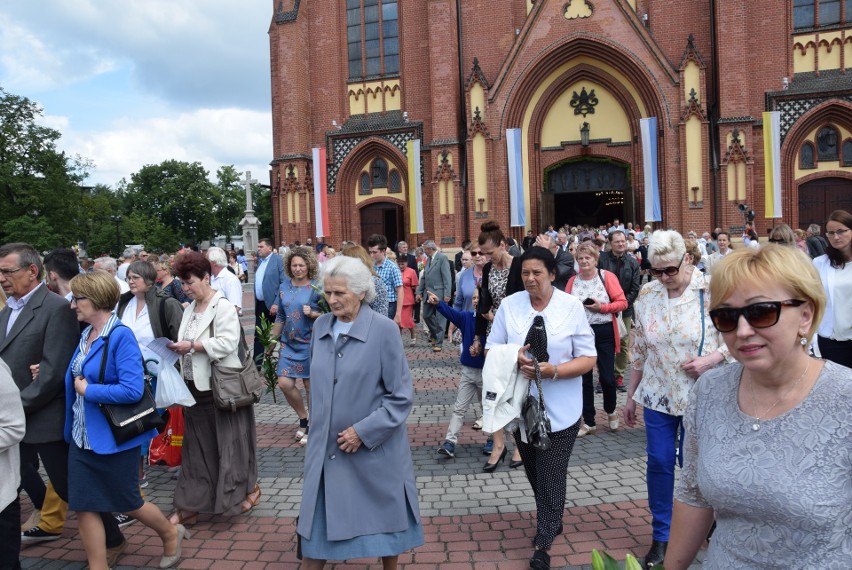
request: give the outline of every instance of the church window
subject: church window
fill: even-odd
[[[816,139],[817,151],[817,159],[819,162],[828,161],[835,161],[839,160],[839,138],[837,130],[833,127],[827,126],[822,128],[818,131]]]
[[[837,25],[843,22],[852,24],[852,0],[793,0],[793,26],[795,30],[812,28],[816,26],[825,27]],[[845,17],[842,13],[842,8],[845,8]]]
[[[401,193],[401,177],[399,171],[393,170],[390,175],[389,193]],[[851,145],[852,143],[847,143]]]
[[[814,157],[814,148],[813,144],[809,142],[805,142],[802,146],[800,152],[800,169],[811,169],[815,168]]]
[[[399,73],[399,49],[398,4],[397,0],[347,0],[347,36],[349,81],[375,78]]]
[[[371,170],[371,186],[374,188],[387,188],[388,184],[388,168],[387,164],[383,159],[379,158],[374,161]]]
[[[370,181],[370,175],[364,171],[360,176],[359,191],[359,195],[368,195],[372,193]]]
[[[843,143],[842,152],[842,166],[847,167],[852,166],[852,139],[848,139]]]

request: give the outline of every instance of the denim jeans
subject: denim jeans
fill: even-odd
[[[668,541],[672,512],[675,475],[675,462],[682,466],[683,425],[681,416],[676,416],[646,408],[643,411],[646,430],[647,469],[646,474],[649,507],[652,516],[653,541]]]

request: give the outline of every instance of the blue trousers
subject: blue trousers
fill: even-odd
[[[653,541],[668,541],[672,514],[676,462],[682,467],[683,424],[681,417],[645,408],[643,411],[646,430],[646,441],[647,463],[646,476],[649,506],[652,516]]]

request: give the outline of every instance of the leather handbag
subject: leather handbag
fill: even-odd
[[[161,429],[164,425],[163,419],[157,412],[149,378],[145,374],[143,393],[138,402],[129,404],[100,404],[100,408],[104,414],[117,445],[122,444],[153,429]],[[99,383],[103,384],[104,373],[108,356],[108,349],[109,341],[112,331],[105,337],[99,377]]]
[[[530,347],[535,371],[535,381],[538,392],[538,399],[529,393],[522,406],[522,413],[527,441],[535,447],[543,451],[550,449],[551,443],[549,435],[551,431],[551,423],[547,414],[544,401],[541,380],[541,372],[539,362],[548,360],[546,327],[542,317],[539,315],[534,318],[533,323],[528,333],[524,343]]]
[[[265,384],[258,371],[245,338],[244,331],[240,328],[241,341],[238,347],[238,355],[242,364],[241,367],[225,367],[211,361],[211,377],[210,381],[214,404],[219,409],[234,412],[240,408],[252,405],[258,402],[264,391]],[[215,317],[211,326],[215,337]]]

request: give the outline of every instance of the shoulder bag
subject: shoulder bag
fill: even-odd
[[[259,401],[265,386],[252,357],[252,353],[247,344],[242,326],[240,326],[240,343],[238,347],[238,355],[242,364],[239,368],[222,366],[211,360],[211,376],[210,381],[214,404],[219,409],[234,412],[240,408],[252,405]],[[215,316],[211,326],[212,333],[215,338]]]
[[[117,445],[122,444],[153,429],[160,429],[165,425],[162,417],[157,413],[150,382],[146,374],[143,361],[143,377],[144,381],[143,394],[138,402],[130,404],[103,404],[99,405],[106,418]],[[109,341],[112,331],[104,339],[103,353],[98,383],[103,384],[104,374],[108,357],[108,349]]]
[[[628,333],[626,326],[623,321],[622,312],[618,312],[613,315],[613,319],[615,320],[619,333],[619,337],[626,337]],[[606,283],[603,275],[602,270],[598,269],[599,278],[604,285],[606,291]]]

